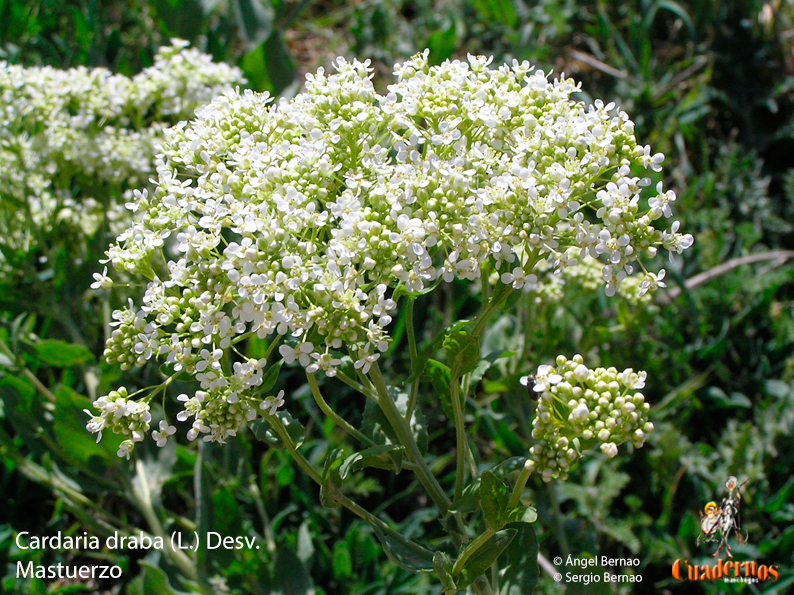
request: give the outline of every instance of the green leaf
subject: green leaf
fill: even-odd
[[[423,373],[426,362],[430,359],[444,341],[448,333],[459,329],[468,324],[471,320],[465,319],[456,322],[448,328],[441,331],[426,345],[419,351],[411,374],[405,383],[409,384],[412,383]]]
[[[501,580],[499,595],[524,595],[533,593],[538,580],[539,572],[537,560],[539,546],[534,527],[530,524],[523,523],[509,526],[518,532],[505,552],[505,557],[503,566],[504,570]]]
[[[264,58],[268,78],[270,83],[271,91],[274,95],[279,95],[290,85],[294,82],[296,71],[290,55],[283,42],[280,31],[276,30],[269,37],[263,46]]]
[[[41,428],[39,420],[43,419],[43,411],[37,397],[34,387],[27,380],[10,376],[5,376],[0,381],[0,400],[4,401],[4,414],[11,422],[15,430],[23,439],[28,447],[37,452],[42,452],[47,449],[39,437]]]
[[[494,473],[490,471],[485,471],[481,476],[480,488],[479,492],[481,505],[486,525],[490,530],[497,531],[502,528],[506,522],[507,516],[507,507],[510,495],[510,490],[508,485],[500,479],[496,477]]]
[[[83,364],[91,360],[93,356],[89,350],[82,346],[58,340],[49,339],[36,343],[33,347],[35,353],[38,359],[47,365],[55,367],[69,367]]]
[[[122,437],[106,431],[101,441],[97,444],[96,436],[89,433],[85,428],[88,418],[83,409],[91,409],[91,403],[89,399],[76,393],[68,387],[61,386],[55,391],[56,403],[56,408],[53,425],[53,431],[61,448],[61,452],[69,461],[80,466],[87,465],[90,458],[95,456],[110,464],[119,460],[115,455]]]
[[[370,524],[390,560],[405,570],[414,573],[428,573],[434,571],[433,562],[421,556],[400,542],[384,533],[376,524]]]
[[[501,350],[490,352],[486,357],[485,357],[479,361],[477,366],[471,374],[470,383],[470,387],[474,388],[483,377],[485,373],[494,363],[500,359],[507,358],[517,354],[515,351]]]
[[[794,500],[794,477],[792,477],[784,486],[768,499],[761,509],[761,511],[771,514],[780,510],[785,504]]]
[[[443,29],[437,30],[431,34],[428,40],[427,45],[430,51],[430,55],[429,59],[431,64],[436,65],[451,57],[457,43],[456,26],[454,19],[450,19],[447,26]]]
[[[477,11],[489,21],[493,21],[513,29],[517,23],[517,17],[512,0],[473,0],[472,4]]]
[[[281,359],[275,364],[270,367],[263,375],[262,383],[259,388],[260,392],[266,393],[271,391],[277,382],[280,370],[285,360]]]
[[[532,507],[519,507],[510,511],[507,515],[507,523],[526,523],[530,524],[536,522],[537,518],[537,511]]]
[[[140,560],[139,563],[143,568],[143,593],[155,593],[165,595],[189,595],[188,593],[174,589],[169,582],[166,573],[158,567],[145,560]]]
[[[266,420],[261,418],[250,422],[249,426],[255,437],[272,447],[278,449],[284,448],[283,442],[278,434],[269,424]],[[290,413],[286,411],[278,411],[274,417],[278,418],[296,447],[300,447],[303,443],[305,439],[305,429],[299,421],[292,417]]]
[[[455,583],[452,574],[452,570],[453,564],[451,558],[445,553],[440,551],[434,552],[433,563],[434,570],[441,583],[444,590],[455,589]]]
[[[346,458],[339,469],[339,474],[341,479],[345,479],[350,472],[366,467],[372,467],[390,470],[395,466],[385,461],[381,455],[403,449],[396,445],[376,445],[354,454]]]
[[[463,490],[461,497],[453,502],[450,508],[452,512],[470,513],[480,509],[480,496],[479,492],[481,483],[481,478],[477,478]],[[494,466],[489,472],[499,478],[505,477],[509,474],[522,468],[527,460],[526,457],[517,457],[511,457]]]
[[[499,309],[502,312],[507,312],[511,310],[521,299],[527,295],[522,291],[512,291],[505,301],[500,304]]]
[[[348,545],[345,541],[338,541],[334,544],[332,558],[333,576],[337,579],[342,579],[350,577],[352,573],[352,561],[350,551]]]
[[[428,359],[425,365],[425,372],[423,378],[427,378],[432,384],[434,391],[440,398],[442,407],[445,414],[450,420],[454,418],[451,400],[451,393],[450,389],[451,373],[449,367],[442,363],[432,359]]]
[[[399,442],[396,433],[378,404],[367,398],[364,409],[362,429],[365,435],[372,439],[376,444],[398,444]]]
[[[480,359],[479,346],[479,338],[472,335],[465,331],[457,330],[453,330],[446,335],[443,345],[450,363],[451,371],[453,377],[458,377],[475,370]]]
[[[474,581],[485,573],[499,556],[509,545],[517,533],[517,529],[503,529],[496,533],[469,558],[460,572],[459,576],[455,577],[456,588],[461,589],[471,585]]]

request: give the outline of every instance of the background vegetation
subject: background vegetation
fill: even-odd
[[[570,553],[640,558],[643,581],[636,593],[787,593],[794,589],[794,345],[794,234],[794,7],[790,1],[550,0],[382,0],[303,2],[271,0],[0,1],[0,59],[24,65],[103,66],[131,76],[152,63],[155,50],[171,37],[183,37],[215,58],[240,66],[253,89],[289,96],[299,92],[302,76],[340,55],[373,59],[380,88],[384,89],[393,63],[427,46],[434,62],[481,52],[499,61],[523,59],[583,81],[581,99],[615,100],[637,122],[637,137],[667,155],[665,173],[677,193],[682,229],[695,235],[695,247],[668,269],[668,290],[648,309],[588,292],[564,304],[542,303],[502,316],[485,342],[521,353],[521,359],[489,371],[467,407],[477,441],[493,455],[481,465],[526,453],[532,408],[516,379],[558,353],[582,353],[590,363],[646,370],[655,431],[644,449],[612,461],[594,455],[566,481],[545,485],[537,478],[530,479],[541,551],[547,558]],[[107,438],[97,446],[84,430],[86,398],[116,386],[121,373],[103,362],[102,295],[87,288],[110,239],[101,228],[76,258],[67,228],[58,228],[37,253],[5,258],[22,273],[4,276],[0,292],[0,578],[0,593],[176,593],[185,590],[185,571],[156,552],[145,550],[99,554],[19,551],[13,541],[19,530],[38,534],[154,530],[155,525],[259,536],[261,550],[203,553],[196,570],[219,593],[364,594],[437,593],[439,589],[387,562],[371,530],[344,511],[322,509],[316,489],[282,450],[270,449],[247,433],[224,447],[184,445],[145,450],[134,465],[118,459]],[[698,560],[709,552],[695,546],[699,508],[719,497],[728,474],[745,481],[742,522],[750,537],[741,554],[783,567],[778,583],[749,586],[674,585],[668,568],[677,557]],[[411,477],[372,473],[356,482],[356,497],[387,513],[406,532],[428,530],[429,504],[414,497]],[[99,556],[124,568],[124,581],[83,585],[14,579],[16,562],[75,564]],[[306,448],[310,459],[319,460],[346,441],[320,414],[302,383],[283,372],[280,382],[292,395],[288,410],[315,431]],[[476,300],[453,285],[416,304],[425,341],[448,323],[445,317],[474,309]],[[454,448],[453,435],[440,407],[429,411],[431,438]],[[353,415],[360,405],[334,384],[335,408]],[[397,319],[391,352],[398,367],[405,342]],[[126,385],[147,386],[158,370],[144,369]],[[616,588],[604,584],[565,592],[610,593]],[[561,588],[545,575],[539,589],[554,594]],[[441,457],[433,467],[450,469],[449,458]]]

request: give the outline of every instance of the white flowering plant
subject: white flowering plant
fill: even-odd
[[[166,419],[152,432],[152,400],[176,380],[194,379],[196,390],[178,396],[177,422],[187,422],[187,439],[224,443],[249,423],[256,436],[288,450],[298,464],[318,485],[324,506],[344,506],[370,524],[392,561],[413,572],[435,573],[446,594],[470,587],[476,593],[530,593],[537,577],[534,509],[521,499],[533,471],[545,480],[564,479],[585,450],[597,444],[606,457],[615,457],[622,442],[641,447],[653,426],[643,394],[646,373],[587,367],[582,356],[560,357],[520,380],[538,400],[527,455],[483,470],[475,464],[464,415],[465,404],[476,388],[482,336],[495,312],[522,299],[554,299],[553,279],[576,279],[590,292],[602,284],[607,297],[626,291],[635,302],[664,284],[664,272],[650,272],[645,265],[661,248],[673,256],[689,248],[693,239],[668,222],[676,195],[641,174],[660,172],[663,156],[637,143],[629,115],[599,101],[589,106],[570,98],[580,87],[565,76],[555,79],[523,62],[492,69],[488,58],[472,56],[430,67],[426,51],[395,67],[396,82],[382,95],[374,89],[368,62],[337,60],[334,74],[308,75],[304,94],[272,104],[269,95],[230,90],[196,112],[196,118],[164,131],[154,190],[136,191],[128,207],[140,214],[108,250],[106,262],[121,274],[147,282],[142,300],[115,311],[104,357],[126,369],[159,359],[169,374],[161,385],[129,394],[124,386],[96,400],[87,427],[100,438],[104,430],[124,435],[118,455],[129,458],[148,432],[160,447],[178,430]],[[432,547],[413,541],[351,499],[342,489],[351,472],[366,467],[412,471],[435,505],[447,537]],[[300,450],[306,430],[289,412],[287,390],[275,391],[283,365],[302,369],[314,400],[327,417],[364,448],[348,457],[333,450],[320,470]],[[440,285],[469,282],[480,291],[480,311],[473,319],[457,321],[421,348],[414,329],[414,304]],[[429,399],[441,402],[456,431],[455,483],[448,486],[427,464],[427,422],[420,406]],[[352,387],[365,401],[361,425],[338,414],[321,392],[320,374]],[[400,377],[385,365],[399,308],[404,310],[410,370]],[[245,343],[265,341],[262,357],[248,357]],[[429,397],[419,385],[431,375],[436,394]]]
[[[15,276],[32,274],[26,267],[27,257],[32,257],[34,271],[39,258],[44,264],[66,243],[74,258],[95,266],[95,255],[87,253],[89,242],[100,232],[105,243],[129,225],[130,214],[124,205],[132,199],[132,189],[144,187],[153,173],[154,155],[164,129],[194,115],[194,110],[229,88],[244,82],[240,69],[212,61],[210,56],[190,47],[181,39],[159,49],[152,65],[133,77],[110,73],[107,69],[81,67],[64,70],[48,67],[27,67],[0,62],[0,111],[4,125],[0,131],[0,158],[4,166],[0,171],[0,271],[11,284]],[[97,286],[107,288],[108,280]],[[106,275],[95,275],[100,282]]]

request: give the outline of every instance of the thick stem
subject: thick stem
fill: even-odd
[[[416,371],[415,367],[417,356],[417,348],[413,318],[414,302],[414,298],[409,298],[406,305],[406,324],[412,375]],[[408,402],[404,418],[409,424],[412,417],[418,395],[418,391],[420,379],[418,376],[410,386]]]
[[[397,434],[401,444],[405,449],[409,460],[416,465],[415,473],[422,484],[439,509],[443,517],[448,514],[451,502],[432,473],[429,469],[407,424],[397,409],[391,397],[388,393],[388,388],[376,362],[370,369],[370,373],[379,396],[378,403]]]
[[[452,403],[453,415],[453,420],[456,432],[456,475],[454,496],[454,500],[458,500],[462,496],[463,484],[465,477],[465,470],[466,452],[468,448],[463,410],[460,398],[458,378],[452,377],[450,384],[450,394]]]

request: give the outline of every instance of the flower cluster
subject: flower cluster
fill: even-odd
[[[530,449],[530,464],[533,470],[540,472],[544,480],[565,479],[572,466],[586,449],[600,443],[600,450],[611,459],[617,454],[617,445],[630,440],[636,448],[641,447],[653,427],[647,416],[650,407],[639,390],[645,387],[646,372],[635,373],[631,368],[619,373],[615,368],[599,368],[592,370],[586,367],[581,356],[577,354],[570,360],[561,355],[556,358],[556,367],[541,365],[536,375],[522,378],[522,383],[527,385],[532,382],[534,391],[540,393],[533,425],[532,437],[537,441]]]
[[[91,418],[86,427],[89,431],[97,434],[97,443],[101,438],[103,430],[109,430],[127,437],[120,445],[117,456],[129,458],[135,443],[143,441],[145,434],[148,430],[151,419],[148,402],[132,400],[128,398],[127,390],[122,386],[116,391],[112,391],[106,396],[100,397],[93,402],[93,406],[98,410],[99,414],[95,417],[90,411],[84,410]],[[158,442],[162,440],[158,432],[155,438]],[[165,429],[161,425],[161,431]]]
[[[588,107],[569,98],[579,87],[566,77],[553,80],[525,62],[490,69],[490,59],[475,56],[430,67],[427,51],[395,67],[396,81],[384,96],[374,91],[368,62],[337,60],[334,74],[307,75],[306,92],[270,107],[268,94],[229,91],[198,111],[196,119],[167,130],[157,165],[158,184],[153,192],[137,192],[130,206],[142,214],[106,252],[114,269],[149,279],[142,305],[116,312],[117,327],[105,350],[108,361],[137,366],[156,356],[198,378],[208,402],[255,389],[261,376],[260,362],[232,366],[234,344],[251,336],[277,341],[284,361],[333,376],[347,353],[364,374],[388,347],[388,331],[399,292],[416,293],[455,278],[473,280],[496,271],[500,282],[516,289],[533,286],[539,266],[553,273],[576,265],[580,259],[600,259],[601,281],[611,296],[641,257],[652,257],[659,246],[677,254],[692,244],[692,236],[654,226],[676,197],[658,187],[654,206],[642,212],[640,195],[651,181],[632,175],[632,168],[658,171],[663,156],[637,144],[629,115],[599,101]],[[238,411],[225,431],[246,414]]]
[[[113,73],[103,68],[61,70],[49,67],[24,67],[0,62],[0,116],[4,124],[0,134],[0,196],[5,204],[14,208],[0,208],[0,224],[8,232],[3,242],[27,251],[39,233],[46,233],[60,224],[69,224],[77,233],[91,237],[106,219],[119,234],[129,223],[129,214],[124,207],[126,188],[144,186],[154,171],[155,148],[165,127],[192,116],[195,110],[228,88],[243,82],[240,70],[227,65],[213,63],[208,55],[187,47],[186,41],[174,40],[171,45],[159,49],[152,66],[132,78]]]

